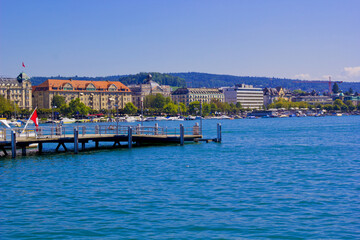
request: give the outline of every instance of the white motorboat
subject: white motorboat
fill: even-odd
[[[76,120],[73,118],[70,119],[65,117],[66,118],[63,118],[60,122],[60,124],[70,124],[75,123]]]

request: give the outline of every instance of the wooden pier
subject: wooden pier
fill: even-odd
[[[116,124],[85,126],[58,126],[40,127],[37,129],[29,129],[24,132],[20,129],[4,129],[0,130],[0,150],[5,154],[2,156],[8,156],[7,149],[11,149],[12,158],[16,158],[17,149],[21,149],[22,155],[26,156],[28,147],[33,144],[37,144],[38,154],[43,153],[43,144],[54,143],[58,144],[54,151],[58,152],[61,147],[64,151],[68,151],[66,144],[73,144],[73,151],[75,154],[79,153],[79,145],[81,142],[81,151],[86,150],[86,144],[90,142],[95,142],[95,149],[99,148],[99,143],[104,142],[112,142],[114,146],[126,146],[131,149],[133,145],[140,146],[146,144],[177,144],[184,145],[185,142],[195,142],[204,141],[208,142],[212,141],[217,142],[221,142],[221,124],[217,124],[217,138],[213,139],[204,139],[201,130],[198,125],[186,129],[182,124],[177,128],[168,128],[160,127],[156,123],[154,127],[137,125],[129,126],[125,126]]]

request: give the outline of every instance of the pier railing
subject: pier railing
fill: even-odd
[[[152,126],[131,125],[125,126],[116,124],[99,125],[83,126],[85,125],[75,126],[65,126],[67,125],[59,126],[42,126],[37,128],[33,127],[29,128],[24,132],[22,128],[18,128],[8,129],[6,128],[0,129],[0,141],[11,141],[11,134],[13,131],[16,133],[16,137],[25,139],[34,138],[59,138],[72,137],[74,134],[74,129],[78,130],[79,137],[83,136],[96,135],[127,135],[130,127],[133,135],[158,135],[180,137],[181,133],[181,129],[183,129],[183,135],[201,135],[201,132],[198,126],[189,127],[185,127],[181,126],[177,128],[159,127],[158,125]]]

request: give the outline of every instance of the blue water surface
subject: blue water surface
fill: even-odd
[[[90,150],[75,155],[71,153],[51,153],[57,145],[44,145],[46,153],[42,155],[32,153],[25,157],[0,157],[0,239],[250,239],[254,238],[299,239],[355,239],[360,237],[360,116],[355,116],[317,118],[245,119],[222,121],[223,143],[190,143],[183,146],[176,145],[135,147],[130,150],[126,148]],[[216,137],[216,120],[207,120],[203,122],[205,137]],[[179,122],[160,122],[159,125],[178,126]],[[183,122],[187,126],[193,126],[195,121]]]

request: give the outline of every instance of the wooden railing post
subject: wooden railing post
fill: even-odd
[[[15,131],[12,131],[11,134],[11,146],[12,154],[12,158],[15,158],[16,156],[16,135]]]
[[[217,142],[220,142],[221,144],[222,138],[221,134],[222,136],[221,131],[221,123],[218,123],[217,126]]]
[[[131,149],[132,147],[132,127],[128,127],[128,148]]]
[[[74,153],[77,154],[78,154],[78,129],[76,128],[74,128]]]
[[[183,146],[184,144],[184,128],[183,124],[180,124],[180,145]]]

